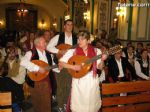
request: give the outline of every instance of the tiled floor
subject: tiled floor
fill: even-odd
[[[21,112],[34,112],[32,104],[32,101],[30,97],[29,99],[25,101],[24,106],[24,110]],[[52,110],[52,112],[66,112],[62,110],[63,111],[60,111],[56,103],[54,107]]]
[[[28,98],[25,102],[23,106],[24,110],[23,108],[23,112],[34,112],[32,104],[31,98]]]

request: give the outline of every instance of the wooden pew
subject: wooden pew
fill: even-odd
[[[12,103],[11,92],[2,92],[4,93],[0,93],[0,112],[12,112],[12,108],[11,107]],[[6,107],[6,108],[5,109],[5,107]]]
[[[102,103],[101,112],[150,112],[150,81],[136,81],[134,82],[128,82],[110,83],[104,83],[101,85]],[[125,96],[120,96],[120,93],[126,93],[129,95]]]

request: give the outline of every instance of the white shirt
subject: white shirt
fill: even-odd
[[[25,80],[26,71],[24,67],[20,66],[19,69],[19,75],[18,73],[15,77],[11,77],[12,81],[13,80],[18,84],[22,84],[26,81]],[[12,68],[12,66],[15,61],[16,60],[11,60],[13,61],[9,61],[10,68]]]
[[[20,65],[24,67],[31,72],[35,71],[35,72],[39,71],[40,66],[39,68],[39,66],[35,64],[30,61],[31,59],[32,53],[33,52],[30,51],[26,52],[26,53],[24,57],[22,57]],[[39,56],[39,60],[41,60],[47,63],[48,63],[47,57],[46,56],[46,52],[44,51],[43,53],[37,49],[38,54]],[[54,72],[59,72],[58,69],[53,69],[57,71]],[[54,66],[54,62],[52,62],[53,64]]]
[[[65,34],[65,44],[73,45],[72,40],[72,34],[70,37]]]
[[[6,53],[5,48],[1,48],[0,50],[1,56],[2,54],[2,59],[5,59]]]
[[[143,79],[148,80],[150,79],[150,77],[146,76],[143,72],[142,74],[140,63],[139,62],[135,60],[135,64],[134,64],[136,72],[137,75]]]
[[[124,77],[124,75],[122,65],[121,59],[119,60],[115,59],[117,63],[119,70],[119,76],[117,77]]]
[[[59,49],[56,48],[60,34],[59,34],[55,36],[50,40],[50,41],[47,46],[47,50],[53,53],[58,53]],[[73,45],[72,40],[72,34],[69,38],[65,33],[65,44]]]

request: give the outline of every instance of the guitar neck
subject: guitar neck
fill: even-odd
[[[102,56],[102,54],[96,56],[92,58],[90,58],[90,59],[85,61],[84,64],[89,64],[101,58]]]
[[[113,55],[119,51],[123,48],[123,46],[117,45],[117,46],[110,48],[108,49],[110,50],[105,51],[105,53],[104,54],[109,55]],[[90,59],[85,61],[83,64],[89,64],[101,58],[103,54],[99,54],[101,55],[94,56],[96,57],[90,58]]]
[[[52,65],[45,68],[46,70],[50,70],[53,69],[58,68],[58,67],[57,63],[56,65]]]
[[[57,64],[55,65],[50,66],[52,70],[53,69],[58,68],[58,65]]]

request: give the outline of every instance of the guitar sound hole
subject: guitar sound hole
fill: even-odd
[[[73,62],[73,65],[75,65],[75,62]]]

